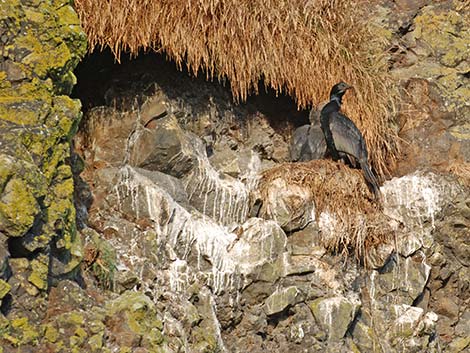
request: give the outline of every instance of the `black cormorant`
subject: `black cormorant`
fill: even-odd
[[[340,82],[332,87],[330,94],[330,101],[322,109],[320,115],[321,126],[327,145],[327,150],[334,160],[339,160],[342,155],[352,156],[358,161],[366,179],[376,199],[381,199],[380,191],[377,179],[371,170],[368,161],[368,154],[366,145],[363,137],[360,131],[354,123],[346,116],[340,112],[342,100],[342,98],[346,91],[353,87],[343,82]]]

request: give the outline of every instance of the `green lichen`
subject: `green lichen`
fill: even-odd
[[[0,302],[9,292],[11,288],[11,286],[5,281],[1,279],[0,280]]]
[[[5,232],[10,236],[16,237],[24,235],[24,233],[30,229],[34,222],[35,218],[40,211],[39,205],[28,185],[22,179],[13,178],[6,185],[0,200],[0,223],[6,225]]]
[[[24,11],[24,12],[26,19],[27,20],[31,22],[35,22],[38,24],[42,24],[44,23],[46,19],[43,13],[38,10],[35,8],[26,8],[25,6]]]
[[[9,334],[6,333],[2,335],[2,338],[6,341],[10,343],[14,346],[18,346],[21,342],[21,340],[16,337],[13,336]]]
[[[50,88],[40,83],[36,80],[23,83],[14,87],[0,90],[0,119],[22,125],[30,125],[41,124],[49,113],[52,102],[52,97]]]
[[[70,347],[74,347],[83,345],[88,335],[86,331],[81,327],[78,327],[75,331],[73,336],[71,337],[70,338]]]
[[[157,317],[155,307],[152,301],[146,296],[143,293],[127,291],[113,301],[108,303],[106,307],[106,311],[107,315],[112,316],[118,315],[123,312],[127,325],[132,332],[142,336],[143,341],[149,349],[155,349],[164,342],[164,338],[160,328],[162,327],[162,323]]]
[[[422,14],[416,17],[415,22],[415,37],[426,42],[436,54],[440,56],[440,62],[444,65],[450,67],[454,67],[470,56],[470,48],[468,45],[468,38],[470,38],[469,23],[466,24],[465,17],[455,11],[436,11],[431,7],[427,7]]]
[[[86,37],[80,26],[77,14],[70,5],[61,1],[29,1],[25,3],[16,0],[4,2],[0,8],[0,27],[7,29],[1,34],[4,45],[2,54],[9,67],[0,72],[0,127],[3,145],[8,147],[9,159],[5,164],[5,157],[0,157],[0,221],[6,229],[5,234],[12,236],[23,236],[37,219],[39,224],[44,223],[40,234],[30,234],[26,246],[31,251],[44,247],[60,236],[63,240],[65,250],[74,247],[74,262],[70,267],[76,268],[80,257],[80,244],[76,241],[75,212],[73,201],[73,185],[70,169],[65,162],[69,155],[71,138],[76,131],[80,117],[80,103],[65,96],[53,96],[62,93],[69,94],[76,81],[72,71],[86,51]],[[36,287],[45,288],[45,271],[39,271],[35,263],[30,280]],[[10,84],[8,75],[20,77],[23,81]],[[28,292],[34,292],[32,285]],[[26,168],[24,162],[30,163]]]
[[[73,271],[78,268],[81,263],[83,259],[83,245],[81,239],[81,237],[76,234],[75,234],[72,239],[70,249],[71,258],[69,262],[67,264],[64,270],[68,273]]]
[[[37,344],[40,335],[35,325],[32,325],[26,317],[21,317],[23,318],[18,318],[11,320],[12,333],[12,337],[14,337],[16,341],[16,345]]]
[[[197,327],[192,330],[192,337],[195,343],[196,341],[195,347],[195,351],[203,353],[215,353],[219,351],[219,346],[218,348],[217,340],[212,330],[208,330],[201,327]]]
[[[103,336],[102,332],[100,335],[99,333],[94,335],[89,338],[88,343],[90,347],[92,352],[101,352],[101,351],[103,344]]]
[[[81,115],[81,105],[80,101],[76,99],[72,99],[67,96],[59,96],[53,98],[53,109],[46,122],[48,126],[52,127],[56,127],[60,130],[61,135],[66,137],[68,141],[74,136],[76,132],[80,121]]]
[[[31,265],[32,271],[28,279],[30,283],[31,283],[39,289],[42,290],[46,289],[48,285],[48,281],[47,283],[49,269],[48,268],[48,258],[45,256],[40,256],[39,258],[31,261]]]
[[[0,154],[0,193],[2,193],[7,182],[14,173],[15,162],[12,158],[11,156]]]
[[[44,328],[44,337],[48,342],[53,343],[57,342],[59,335],[59,333],[57,329],[50,323],[48,324],[46,324]]]
[[[99,234],[91,230],[87,230],[86,233],[91,236],[91,243],[89,246],[95,254],[94,259],[87,264],[86,270],[92,273],[95,277],[99,285],[104,289],[114,290],[114,277],[116,269],[116,265],[117,259],[115,249],[105,240],[100,238]]]
[[[22,272],[26,271],[29,267],[30,264],[29,263],[28,259],[24,258],[10,258],[9,261],[10,267],[12,267],[15,271],[13,272]]]
[[[83,314],[76,312],[71,312],[69,316],[68,317],[68,322],[69,322],[75,325],[82,325],[85,323],[85,319],[83,315]]]

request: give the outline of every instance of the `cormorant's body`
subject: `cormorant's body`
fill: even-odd
[[[368,161],[368,154],[366,145],[363,137],[360,131],[352,121],[346,116],[340,112],[342,100],[342,97],[347,89],[352,87],[342,82],[332,87],[330,95],[330,101],[322,110],[320,116],[321,127],[324,134],[327,146],[327,150],[335,161],[345,154],[354,158],[358,161],[366,180],[370,186],[376,198],[380,198],[380,191],[377,179],[371,170]]]

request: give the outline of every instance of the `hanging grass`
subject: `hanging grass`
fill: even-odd
[[[394,100],[397,95],[387,68],[387,61],[383,53],[387,43],[386,36],[369,24],[371,7],[370,2],[347,0],[288,0],[184,0],[180,1],[146,0],[75,0],[74,4],[88,37],[90,51],[100,48],[110,47],[118,61],[123,51],[135,56],[142,50],[163,51],[181,67],[185,66],[195,75],[204,72],[208,79],[228,80],[235,100],[244,101],[248,95],[257,93],[261,82],[279,92],[284,92],[295,98],[299,107],[309,107],[327,99],[332,85],[342,80],[354,85],[355,91],[346,96],[345,111],[362,131],[368,145],[371,163],[381,177],[389,174],[399,153],[397,133],[392,129]]]

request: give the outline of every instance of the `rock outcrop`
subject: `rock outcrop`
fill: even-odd
[[[44,316],[47,309],[47,292],[59,281],[66,278],[78,278],[79,268],[82,257],[81,239],[76,231],[74,199],[74,182],[70,163],[72,139],[77,130],[81,115],[79,101],[68,97],[76,80],[73,70],[86,52],[86,39],[74,10],[69,4],[61,1],[4,1],[0,6],[1,51],[0,66],[0,251],[1,260],[0,285],[2,346],[9,344],[20,347],[31,345],[37,341],[41,334],[36,325]]]
[[[71,5],[57,0],[4,1],[0,6],[1,39],[0,94],[0,352],[405,352],[463,352],[470,347],[470,313],[468,300],[470,255],[468,240],[470,221],[467,122],[469,9],[463,2],[396,1],[378,6],[375,20],[384,26],[379,34],[396,38],[397,47],[389,61],[398,83],[410,93],[399,119],[402,137],[413,144],[406,145],[395,176],[382,184],[382,207],[374,205],[360,172],[328,160],[290,164],[292,160],[321,158],[322,138],[303,127],[298,130],[296,147],[289,155],[291,127],[287,115],[274,120],[254,103],[234,105],[226,88],[170,69],[168,63],[156,68],[154,59],[144,57],[122,64],[116,76],[93,93],[100,106],[88,107],[81,122],[80,103],[68,97],[76,80],[72,70],[85,54],[86,40]],[[328,184],[344,186],[334,196]]]

